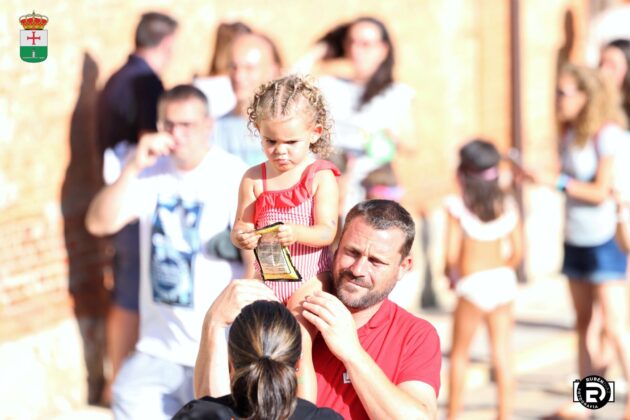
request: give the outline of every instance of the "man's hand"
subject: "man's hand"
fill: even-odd
[[[175,141],[166,131],[156,133],[147,133],[142,135],[135,150],[125,165],[118,179],[110,185],[103,187],[90,203],[85,221],[88,231],[94,235],[101,236],[116,233],[138,216],[125,212],[124,204],[130,200],[135,198],[133,185],[141,171],[155,164],[159,157],[169,155],[175,145]]]
[[[362,351],[358,337],[355,323],[351,313],[339,299],[329,293],[318,291],[311,296],[308,296],[303,304],[303,313],[304,318],[313,324],[320,332],[330,350],[338,359],[344,363],[349,360],[351,360]]]
[[[162,132],[144,134],[140,139],[134,155],[128,164],[131,166],[138,172],[139,172],[155,164],[159,157],[169,155],[175,147],[175,141],[169,133]]]

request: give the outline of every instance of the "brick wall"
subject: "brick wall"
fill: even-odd
[[[98,159],[94,153],[94,103],[97,92],[113,71],[123,64],[132,48],[132,33],[140,13],[151,8],[169,12],[182,23],[173,63],[164,76],[166,87],[190,80],[193,74],[205,74],[214,40],[213,28],[218,21],[240,19],[268,33],[279,45],[287,63],[293,63],[326,28],[363,13],[381,16],[391,30],[398,52],[397,77],[418,90],[414,111],[419,152],[398,159],[397,164],[416,208],[431,207],[451,186],[454,152],[462,141],[476,134],[490,137],[504,148],[510,143],[509,28],[508,2],[500,0],[400,0],[387,2],[376,0],[324,0],[317,2],[282,0],[265,3],[241,0],[193,1],[186,2],[138,0],[130,3],[118,0],[81,2],[77,0],[54,2],[17,0],[4,4],[0,22],[0,177],[0,356],[5,345],[30,345],[69,320],[79,319],[79,329],[64,329],[65,334],[81,333],[84,350],[102,342],[99,324],[91,321],[102,319],[108,304],[104,268],[106,245],[88,235],[82,225],[87,204],[100,185]],[[567,9],[573,10],[578,48],[585,15],[584,2],[576,0],[530,0],[521,3],[523,58],[523,116],[526,159],[555,159],[548,145],[554,134],[552,125],[553,83],[558,54],[565,39],[564,21]],[[44,63],[30,64],[18,60],[19,16],[34,10],[48,16],[49,56]],[[42,369],[54,369],[42,361]]]

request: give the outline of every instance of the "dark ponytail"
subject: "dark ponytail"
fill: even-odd
[[[279,302],[257,301],[244,307],[230,329],[228,344],[228,352],[233,369],[231,383],[232,396],[239,416],[254,420],[287,420],[293,413],[297,403],[297,381],[295,367],[301,352],[301,338],[299,325],[293,315]]]

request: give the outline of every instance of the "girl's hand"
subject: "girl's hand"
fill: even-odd
[[[281,245],[287,247],[293,244],[297,241],[294,227],[291,225],[285,224],[279,227],[277,237]]]
[[[255,227],[253,223],[237,222],[233,229],[235,233],[234,238],[236,241],[235,245],[241,249],[248,250],[253,250],[257,246],[260,239],[261,235],[255,233]]]
[[[525,180],[539,185],[546,186],[551,188],[555,188],[558,178],[558,174],[554,175],[550,173],[542,171],[526,169],[524,167],[523,171],[523,175]]]
[[[450,290],[455,290],[457,282],[458,281],[460,276],[457,269],[453,268],[447,268],[446,271],[446,275],[448,279],[449,282],[449,286]]]

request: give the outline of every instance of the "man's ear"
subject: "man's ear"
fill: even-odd
[[[398,280],[401,280],[403,276],[409,272],[411,270],[412,266],[412,259],[411,255],[409,255],[405,257],[404,256],[400,264],[400,266],[398,276]]]
[[[210,132],[211,132],[214,126],[214,118],[213,118],[209,115],[205,117],[205,119],[204,124],[209,133]]]
[[[175,34],[173,33],[171,34],[166,36],[157,44],[159,49],[160,48],[169,53],[170,53],[173,47],[173,44],[175,40]]]

